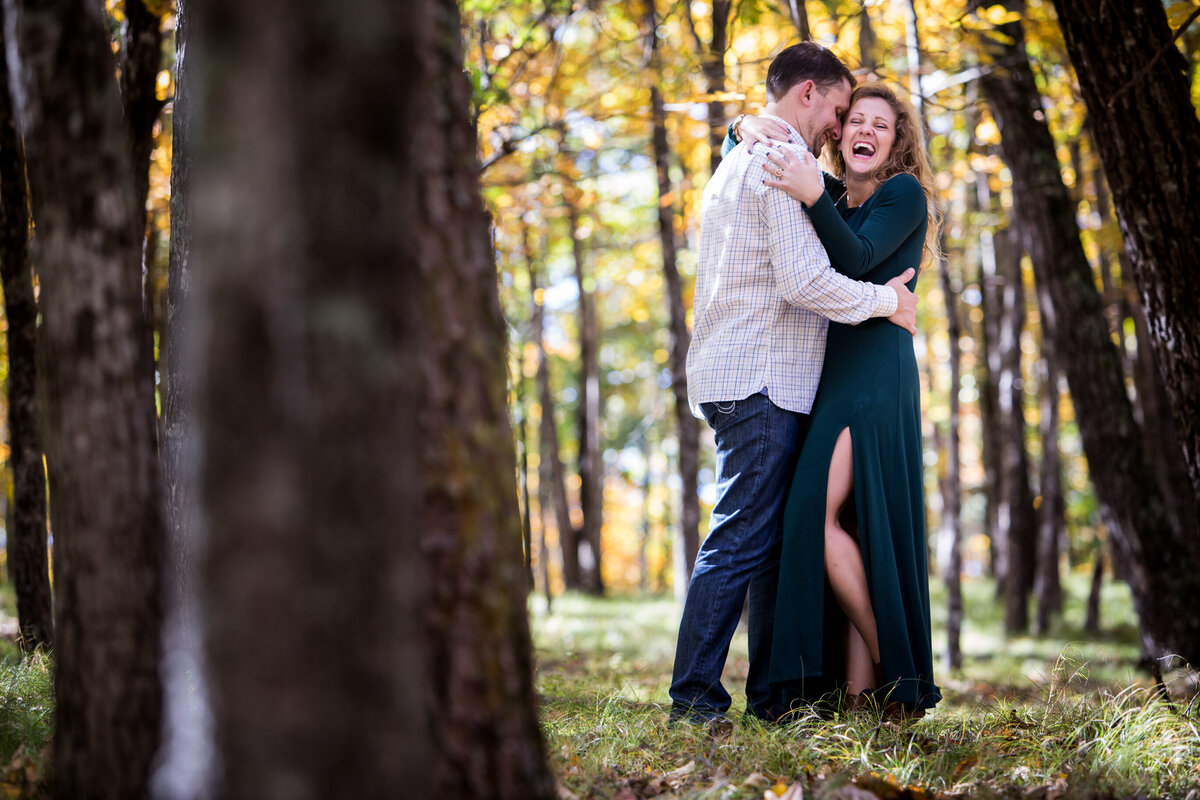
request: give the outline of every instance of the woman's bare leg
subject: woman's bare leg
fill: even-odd
[[[840,524],[839,515],[853,488],[853,459],[851,434],[848,428],[840,433],[830,461],[827,493],[825,527],[825,567],[833,592],[856,632],[865,650],[867,661],[865,665],[856,663],[859,658],[847,662],[848,677],[854,675],[855,685],[866,689],[875,685],[875,666],[880,660],[875,618],[871,604],[861,555],[857,542]],[[848,657],[854,654],[848,645]]]
[[[869,649],[856,627],[852,624],[847,623],[847,630],[845,650],[847,686],[846,692],[851,695],[857,695],[869,689],[876,687],[876,677]]]

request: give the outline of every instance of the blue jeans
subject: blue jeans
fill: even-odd
[[[716,446],[717,498],[711,518],[709,534],[700,547],[686,597],[680,626],[671,689],[672,717],[712,718],[725,714],[732,700],[720,682],[728,649],[749,591],[749,671],[746,688],[748,713],[771,720],[786,711],[771,692],[768,677],[780,552],[782,510],[808,416],[776,407],[764,394],[758,393],[740,401],[701,404],[701,410],[714,431]]]

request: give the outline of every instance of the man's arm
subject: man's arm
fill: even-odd
[[[782,190],[764,186],[756,192],[760,203],[760,218],[768,232],[770,255],[778,287],[785,300],[838,322],[856,324],[873,317],[889,317],[906,311],[911,304],[915,324],[915,297],[905,298],[902,293],[912,294],[902,286],[881,286],[848,278],[834,270],[811,222],[800,203]]]

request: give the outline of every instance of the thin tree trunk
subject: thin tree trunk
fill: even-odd
[[[1064,37],[1088,111],[1089,123],[1102,160],[1149,325],[1150,339],[1163,378],[1191,481],[1194,505],[1200,507],[1200,315],[1195,313],[1200,287],[1194,261],[1200,249],[1200,164],[1194,156],[1200,148],[1200,123],[1192,100],[1188,66],[1173,42],[1163,3],[1134,0],[1120,4],[1054,0]],[[1199,639],[1200,618],[1186,623],[1187,636]],[[1182,584],[1157,588],[1160,593],[1176,594],[1193,587]],[[1163,542],[1146,541],[1146,548],[1160,548]],[[1153,153],[1151,158],[1137,159],[1138,153]]]
[[[723,95],[726,88],[725,54],[728,47],[728,33],[732,0],[711,0],[712,20],[712,38],[702,57],[702,66],[708,94],[712,97],[708,104],[708,114],[710,145],[710,175],[716,172],[721,160],[721,149],[726,135],[727,115]],[[804,0],[789,0],[800,4]]]
[[[860,0],[860,7],[858,12],[859,26],[858,45],[859,49],[861,66],[867,73],[874,73],[877,68],[878,37],[874,33],[867,4],[864,0]],[[802,35],[803,40],[811,37]],[[807,28],[807,19],[805,23]]]
[[[333,10],[322,0],[213,0],[197,6],[196,31],[207,76],[196,166],[194,254],[204,313],[203,500],[209,535],[203,577],[217,750],[222,768],[217,797],[265,800],[328,797],[553,798],[534,707],[512,433],[505,406],[505,329],[497,298],[495,265],[480,189],[455,3],[349,0]],[[387,97],[394,113],[383,113],[363,97]]]
[[[682,282],[677,266],[677,249],[674,208],[670,200],[674,195],[670,174],[670,157],[663,100],[657,84],[660,74],[660,61],[657,49],[657,20],[654,1],[647,4],[646,27],[648,31],[651,89],[652,145],[657,171],[659,200],[658,205],[658,227],[661,246],[671,333],[669,354],[675,423],[679,446],[679,464],[681,483],[681,512],[679,545],[682,549],[680,562],[683,568],[678,577],[685,587],[689,582],[699,546],[699,505],[698,484],[699,462],[699,425],[690,408],[687,389],[686,360],[690,340],[684,306]]]
[[[989,570],[999,585],[1003,580],[1003,573],[1000,567],[1000,528],[999,519],[1000,497],[1000,438],[999,391],[1000,357],[999,343],[1000,293],[997,276],[995,239],[1000,235],[1007,235],[1003,231],[996,235],[986,226],[980,233],[980,272],[979,281],[982,316],[979,332],[979,346],[980,356],[977,360],[976,378],[979,389],[979,412],[982,431],[981,440],[981,458],[983,470],[985,506],[985,526],[989,539]],[[982,194],[986,192],[986,175],[976,173],[977,190]],[[990,210],[990,196],[986,203],[981,197],[980,208]]]
[[[650,578],[648,570],[648,551],[652,535],[651,512],[651,504],[650,500],[653,484],[653,477],[651,467],[651,449],[649,435],[646,431],[641,439],[643,464],[645,465],[641,483],[642,501],[642,528],[639,539],[638,555],[639,591],[646,593],[650,588]]]
[[[958,296],[954,289],[950,273],[950,263],[947,253],[947,239],[944,227],[940,233],[939,277],[947,314],[950,363],[949,407],[950,417],[944,443],[947,464],[941,478],[943,502],[941,520],[942,536],[949,544],[946,563],[942,565],[948,592],[948,622],[946,660],[951,669],[960,668],[962,661],[960,640],[963,611],[961,588],[961,485],[959,441],[961,369],[961,335],[958,312]],[[929,129],[922,98],[920,49],[915,5],[910,1],[907,8],[906,31],[910,91],[916,103],[916,111],[923,133]],[[862,10],[863,25],[870,27],[865,5]]]
[[[983,454],[986,476],[990,465],[988,522],[991,526],[989,540],[991,569],[995,582],[995,596],[998,602],[1004,597],[1007,580],[1009,548],[1008,544],[1010,523],[1005,481],[1006,474],[1004,460],[1005,450],[1006,415],[1002,411],[1001,386],[1004,356],[1002,342],[1005,279],[1000,264],[1012,252],[1011,233],[1007,228],[981,234],[981,243],[984,247],[982,296],[984,312],[983,329],[988,368],[986,376],[985,393],[981,395],[981,415],[984,421]]]
[[[150,768],[159,740],[162,698],[159,662],[162,613],[161,570],[163,541],[152,368],[142,337],[139,216],[135,201],[126,128],[100,4],[75,0],[33,3],[5,0],[8,63],[18,69],[10,76],[25,144],[36,237],[47,395],[47,454],[55,535],[56,722],[54,748],[55,797],[146,797]],[[48,48],[45,42],[70,42],[70,47]]]
[[[1118,355],[1111,342],[1093,275],[1075,231],[1075,208],[1061,179],[1054,143],[1042,113],[1041,101],[1025,51],[1022,27],[1016,22],[1001,26],[1002,37],[989,44],[998,67],[979,79],[1000,130],[1003,156],[1013,173],[1014,201],[1023,236],[1038,282],[1047,289],[1058,320],[1057,351],[1073,354],[1064,364],[1097,497],[1107,510],[1115,550],[1126,561],[1134,603],[1141,624],[1143,643],[1149,655],[1179,654],[1192,663],[1200,663],[1200,616],[1193,598],[1200,596],[1200,572],[1185,541],[1173,530],[1127,396]],[[1151,162],[1191,163],[1184,154],[1177,159],[1159,156]],[[1024,10],[1019,0],[1007,0],[1008,9]],[[1147,147],[1145,139],[1139,140],[1136,153]],[[1200,248],[1199,243],[1187,250],[1194,255]],[[1192,320],[1200,323],[1200,315],[1187,313]],[[1154,312],[1171,313],[1156,305]],[[1183,351],[1191,346],[1181,339]]]
[[[1035,632],[1041,636],[1048,632],[1052,616],[1061,612],[1063,600],[1059,568],[1059,544],[1062,534],[1064,507],[1058,438],[1059,426],[1058,358],[1053,345],[1055,334],[1046,327],[1052,323],[1043,309],[1043,321],[1040,430],[1042,443],[1041,486],[1041,501],[1039,517],[1037,570],[1035,578],[1034,593],[1036,601]],[[1048,298],[1042,305],[1044,309],[1049,306]]]
[[[560,453],[558,428],[555,418],[555,403],[550,381],[549,366],[544,339],[544,306],[540,299],[540,279],[531,244],[526,249],[526,262],[533,305],[531,313],[531,336],[537,347],[538,357],[536,380],[540,411],[539,436],[539,497],[545,497],[543,508],[553,508],[562,562],[564,587],[569,591],[582,588],[578,542],[580,534],[572,523],[566,488],[565,472]]]
[[[46,486],[37,387],[37,306],[34,296],[29,255],[29,223],[25,157],[11,102],[7,63],[0,63],[0,275],[3,285],[5,319],[7,323],[9,461],[12,473],[13,498],[7,541],[7,567],[16,595],[21,647],[25,650],[53,646],[53,613],[48,568],[46,502]],[[0,58],[4,52],[3,33],[0,29]]]
[[[1029,480],[1029,463],[1025,441],[1026,426],[1020,340],[1026,317],[1025,295],[1018,252],[1005,241],[1005,246],[997,250],[998,275],[1003,282],[1001,293],[1001,308],[999,397],[1001,426],[1001,486],[1000,526],[1005,532],[1005,558],[1004,584],[1006,633],[1018,633],[1028,631],[1028,598],[1033,586],[1033,577],[1036,561],[1037,524]]]
[[[723,96],[726,83],[725,53],[728,47],[728,31],[733,0],[714,0],[710,3],[712,36],[707,44],[699,38],[692,15],[690,3],[684,5],[685,21],[696,55],[701,60],[701,67],[705,80],[705,92],[709,95],[708,112],[710,154],[710,175],[716,171],[721,160],[721,148],[726,135],[726,111]],[[785,0],[795,6],[788,11],[796,19],[795,14],[803,14],[803,0]],[[807,16],[803,15],[803,22],[807,25]]]
[[[516,373],[515,410],[517,415],[516,436],[516,445],[518,453],[517,480],[521,501],[520,506],[522,541],[525,566],[529,581],[528,585],[529,591],[533,591],[535,584],[533,570],[531,497],[529,487],[528,445],[527,430],[528,402],[526,397],[525,362],[525,349],[521,346]]]
[[[539,481],[546,486],[547,495],[552,497],[562,562],[564,587],[569,591],[582,588],[578,540],[580,535],[572,523],[565,482],[565,472],[560,453],[558,431],[554,410],[555,404],[550,382],[549,369],[541,328],[542,305],[536,300],[535,288],[535,311],[539,359],[537,373],[539,404],[541,409],[540,432],[540,466]],[[532,278],[530,286],[537,286]]]
[[[958,308],[958,297],[951,282],[949,260],[945,253],[943,240],[943,255],[939,261],[939,275],[947,312],[951,378],[949,390],[950,416],[944,449],[946,455],[945,500],[942,515],[942,527],[949,542],[948,559],[942,568],[948,596],[947,639],[946,662],[951,669],[961,669],[962,655],[960,642],[963,617],[963,606],[961,580],[962,565],[961,548],[962,536],[960,454],[959,446],[961,363],[960,327]]]
[[[811,29],[805,5],[805,0],[782,0],[781,4],[785,6],[787,14],[796,29],[799,41],[807,41],[812,38]]]
[[[1084,628],[1085,632],[1092,634],[1100,633],[1100,607],[1101,591],[1104,573],[1105,557],[1103,549],[1099,548],[1096,554],[1091,578],[1089,594],[1086,605]]]
[[[604,467],[601,457],[600,414],[601,405],[599,381],[598,350],[599,335],[594,293],[584,275],[583,241],[579,235],[579,209],[570,194],[573,188],[565,193],[572,245],[573,264],[578,291],[581,375],[578,411],[580,500],[583,517],[582,528],[578,539],[581,588],[592,594],[603,594],[601,538],[602,527]]]
[[[997,273],[997,239],[1007,236],[1007,232],[994,233],[996,205],[988,184],[988,175],[985,170],[975,169],[974,192],[968,194],[968,210],[975,209],[984,221],[979,227],[979,263],[978,282],[980,297],[981,322],[979,326],[976,365],[976,381],[979,393],[978,408],[982,432],[980,445],[985,503],[985,524],[989,545],[988,571],[997,580],[997,589],[1003,585],[1003,573],[1000,568],[1001,538],[999,519],[1001,480],[1001,459],[999,400],[999,379],[1001,370],[1000,339],[1000,283]],[[971,83],[966,86],[968,131],[978,127],[977,84]]]
[[[562,525],[570,526],[569,513],[567,508],[557,445],[557,435],[553,419],[553,399],[551,395],[544,341],[544,307],[540,300],[539,280],[529,227],[522,223],[522,240],[532,301],[530,335],[536,349],[537,359],[535,383],[540,409],[539,439],[538,504],[537,515],[539,523],[539,564],[547,611],[551,611],[553,599],[550,574],[550,550],[547,538],[547,510],[558,505],[552,500],[551,487],[558,480],[557,488],[562,494],[562,503],[558,518],[560,545],[563,535]],[[577,580],[578,572],[576,564],[575,575]]]

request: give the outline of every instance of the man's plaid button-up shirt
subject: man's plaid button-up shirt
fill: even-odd
[[[855,281],[835,271],[801,203],[782,190],[763,185],[767,148],[759,144],[752,154],[744,143],[729,152],[707,185],[703,197],[698,268],[694,297],[693,334],[686,363],[689,400],[695,414],[700,403],[738,400],[765,389],[772,402],[783,409],[807,414],[811,409],[823,365],[828,319],[851,324],[896,312],[898,295],[889,287]],[[791,129],[793,144],[780,144],[794,157],[806,149],[801,136]]]

